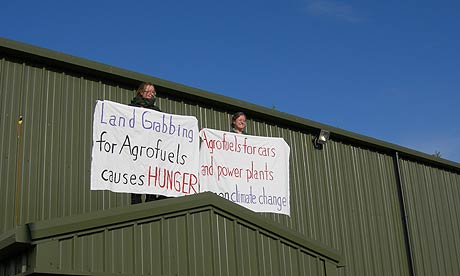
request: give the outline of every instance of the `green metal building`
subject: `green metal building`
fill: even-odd
[[[458,164],[378,140],[213,93],[60,53],[0,38],[0,275],[319,275],[460,275],[460,168]],[[130,206],[129,195],[102,191],[89,191],[93,107],[97,98],[128,104],[141,81],[150,81],[156,85],[160,107],[164,112],[197,117],[200,127],[227,130],[231,114],[239,110],[248,114],[248,131],[256,135],[282,137],[291,147],[290,168],[291,216],[254,213],[211,193],[206,193]],[[320,150],[314,147],[313,141],[322,129],[330,131],[330,139]]]

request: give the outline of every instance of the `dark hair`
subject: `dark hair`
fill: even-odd
[[[245,116],[246,117],[245,113],[241,112],[236,112],[236,113],[232,115],[231,126],[233,128],[235,127],[234,123],[236,119],[237,119],[241,116]]]
[[[146,86],[153,86],[155,90],[155,87],[153,83],[149,82],[144,82],[140,84],[137,90],[137,95],[140,95],[144,90]]]

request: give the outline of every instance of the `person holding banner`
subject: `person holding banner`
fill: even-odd
[[[149,82],[144,82],[138,88],[136,96],[134,97],[129,105],[131,106],[147,108],[152,109],[157,111],[161,111],[155,104],[156,97],[155,99],[156,93],[155,88],[153,84]]]
[[[138,88],[136,96],[134,97],[129,105],[132,106],[146,108],[162,112],[155,104],[156,97],[156,93],[155,88],[153,84],[149,82],[145,82],[140,84]],[[146,202],[158,200],[163,199],[168,197],[160,195],[151,194],[147,194],[145,200]],[[131,196],[131,204],[137,204],[142,202],[142,195],[133,193]]]
[[[231,132],[237,133],[240,134],[247,134],[244,130],[246,126],[246,115],[242,112],[236,112],[232,117],[231,128]]]

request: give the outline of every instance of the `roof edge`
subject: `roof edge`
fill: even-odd
[[[229,201],[211,192],[207,192],[198,194],[176,198],[172,198],[151,202],[106,210],[80,215],[61,218],[45,221],[37,222],[29,224],[32,242],[53,237],[87,231],[96,230],[97,228],[115,226],[129,222],[162,216],[172,215],[182,212],[195,212],[214,208],[224,215],[237,218],[247,224],[253,225],[266,232],[271,233],[284,238],[289,242],[299,245],[313,252],[337,263],[343,266],[344,258],[341,253],[334,249],[329,248],[318,242],[304,237],[296,232],[285,228],[280,224],[261,216],[256,213]]]
[[[408,148],[367,136],[359,134],[289,114],[226,96],[218,94],[166,80],[116,67],[74,56],[8,39],[0,37],[0,52],[5,51],[11,54],[14,52],[31,57],[40,57],[46,60],[52,61],[64,67],[74,67],[86,72],[90,71],[94,74],[109,78],[120,80],[121,79],[132,84],[144,81],[149,81],[154,83],[159,86],[180,92],[182,96],[205,102],[212,102],[218,105],[225,106],[264,118],[269,118],[275,121],[281,121],[285,124],[301,130],[304,129],[316,130],[325,129],[331,132],[331,139],[337,137],[374,148],[379,148],[385,151],[398,152],[401,156],[416,159],[420,159],[430,164],[435,165],[458,172],[460,172],[460,164],[452,161],[440,158]]]
[[[15,228],[0,235],[0,260],[4,259],[11,256],[15,256],[18,253],[23,251],[27,248],[31,247],[30,231],[28,225],[22,225]]]

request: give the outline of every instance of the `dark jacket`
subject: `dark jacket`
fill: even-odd
[[[148,99],[143,97],[139,95],[136,95],[132,100],[130,104],[129,103],[130,106],[146,108],[162,112],[161,111],[155,104],[155,98]],[[146,202],[158,200],[163,199],[168,197],[161,195],[159,195],[151,194],[147,194],[146,197]],[[142,202],[142,199],[141,194],[133,194],[135,193],[131,194],[131,204],[137,204]]]
[[[152,98],[150,99],[144,98],[140,95],[136,95],[132,100],[130,104],[128,105],[136,107],[141,107],[155,110],[161,112],[161,111],[155,104],[155,102],[156,98]]]

